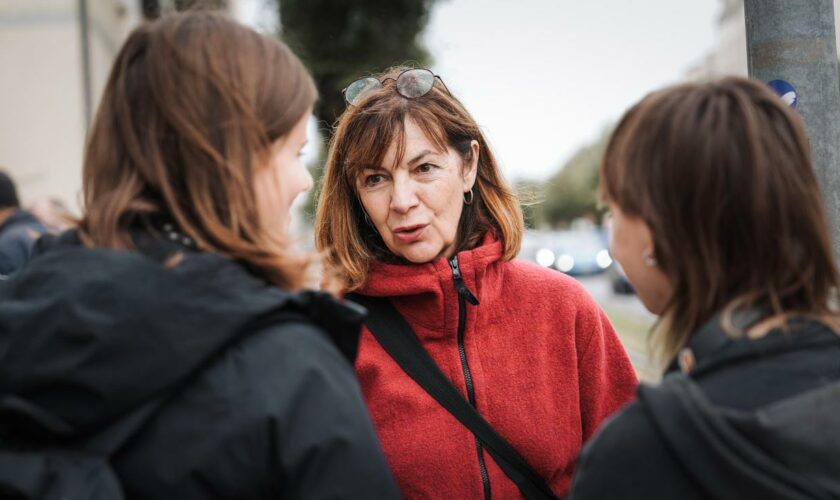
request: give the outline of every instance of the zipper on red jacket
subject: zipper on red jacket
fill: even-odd
[[[471,372],[467,360],[464,339],[467,312],[466,307],[467,302],[475,306],[480,303],[466,286],[462,277],[457,255],[448,260],[452,270],[454,283],[458,294],[458,325],[457,340],[460,359],[464,375],[467,394],[469,402],[476,409],[476,401],[474,387]],[[476,436],[476,446],[485,500],[491,500],[491,492],[489,476],[483,454],[483,446]]]

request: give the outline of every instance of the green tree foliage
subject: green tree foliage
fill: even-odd
[[[435,0],[279,0],[279,7],[282,39],[301,57],[312,73],[320,94],[314,115],[321,121],[331,125],[345,108],[341,90],[352,81],[361,76],[381,71],[392,66],[409,62],[419,65],[428,64],[430,58],[419,37],[427,24],[430,10]]]
[[[596,216],[600,214],[597,202],[597,189],[599,178],[599,168],[609,135],[604,133],[598,140],[578,150],[546,184],[543,193],[544,202],[536,207],[538,213],[534,216],[535,220],[542,222],[553,227],[566,225],[577,218],[590,215]]]
[[[321,131],[330,137],[332,126],[346,107],[341,91],[355,79],[382,71],[393,66],[407,63],[419,66],[427,66],[432,58],[422,44],[421,35],[427,24],[430,12],[435,0],[279,0],[279,14],[281,26],[281,37],[307,65],[318,88],[319,98],[313,113],[322,125]],[[309,217],[314,216],[314,206],[318,192],[312,190],[303,211]],[[318,186],[323,173],[323,153],[321,162],[312,173]]]

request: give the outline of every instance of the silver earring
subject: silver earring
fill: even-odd
[[[474,194],[472,188],[469,191],[464,193],[464,203],[465,205],[469,205],[473,202],[474,198]]]
[[[657,259],[649,252],[645,252],[642,256],[644,264],[648,267],[655,267],[659,264],[658,263]]]

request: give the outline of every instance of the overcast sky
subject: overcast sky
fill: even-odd
[[[437,0],[424,39],[434,59],[432,69],[441,76],[450,90],[465,104],[483,128],[509,179],[544,179],[553,174],[580,147],[597,138],[628,107],[651,90],[679,81],[687,68],[699,62],[713,46],[720,0]],[[271,0],[242,0],[237,4],[239,17],[264,30],[272,30],[277,20]]]
[[[544,179],[551,175],[581,146],[594,139],[627,108],[649,91],[679,80],[688,67],[699,62],[712,47],[720,8],[717,0],[493,0],[439,0],[424,39],[435,60],[433,68],[483,127],[509,178]]]

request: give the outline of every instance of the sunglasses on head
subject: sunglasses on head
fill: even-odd
[[[448,89],[441,78],[427,69],[407,69],[399,74],[396,78],[387,78],[380,80],[374,77],[367,77],[356,80],[341,91],[348,106],[355,106],[367,95],[371,92],[384,87],[385,81],[395,81],[396,92],[407,98],[416,98],[421,97],[429,93],[433,87],[435,79],[439,80],[448,94]]]

